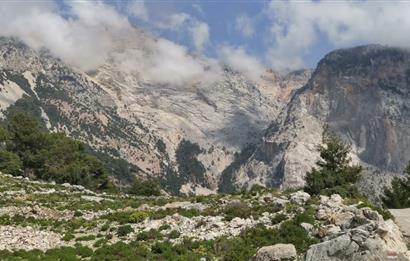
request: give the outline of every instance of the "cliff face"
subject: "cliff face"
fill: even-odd
[[[172,163],[176,161],[175,152],[183,139],[188,140],[199,145],[204,150],[197,156],[205,168],[209,187],[212,191],[217,188],[221,172],[232,162],[235,153],[240,151],[249,145],[257,143],[263,135],[263,130],[267,128],[272,119],[276,118],[281,109],[286,105],[294,91],[306,83],[310,75],[308,70],[293,73],[283,76],[271,71],[265,72],[258,81],[251,81],[241,74],[226,68],[217,72],[217,80],[210,83],[201,81],[201,79],[185,82],[183,86],[170,83],[159,83],[148,77],[138,70],[124,70],[115,58],[126,50],[137,50],[149,53],[149,47],[154,45],[154,40],[146,35],[142,35],[136,43],[121,42],[111,54],[111,58],[92,75],[93,79],[107,90],[118,106],[118,112],[125,118],[138,118],[150,131],[154,135],[164,142],[167,153]],[[196,58],[202,66],[211,68],[216,67],[209,61]],[[139,61],[139,55],[129,51],[128,59]],[[188,184],[183,188],[188,191],[197,184]]]
[[[217,76],[213,81],[205,82],[195,79],[178,84],[170,80],[156,81],[155,74],[147,76],[146,68],[128,66],[144,62],[153,52],[152,48],[159,40],[137,29],[126,39],[122,39],[111,52],[104,65],[91,72],[83,72],[66,64],[45,51],[34,51],[16,39],[0,38],[0,82],[1,90],[0,101],[3,117],[7,117],[14,110],[22,110],[33,114],[51,131],[62,131],[75,138],[84,142],[98,152],[103,152],[112,158],[103,158],[107,162],[117,159],[112,167],[120,177],[135,175],[160,178],[174,192],[182,188],[182,192],[208,193],[216,190],[220,178],[220,174],[232,161],[235,153],[246,147],[259,141],[270,122],[286,104],[294,91],[305,84],[310,75],[310,71],[301,71],[282,76],[270,71],[265,72],[258,81],[251,81],[241,74],[215,65],[211,61],[186,54],[185,58],[202,66],[204,72],[211,71]],[[195,157],[200,161],[205,170],[203,184],[197,184],[194,172],[181,177],[175,152],[183,139],[199,145],[200,151]],[[124,61],[128,63],[124,68]]]
[[[368,167],[366,172],[400,173],[410,158],[410,132],[409,128],[410,124],[409,98],[410,88],[410,53],[405,50],[380,46],[372,45],[334,51],[324,57],[319,63],[309,82],[302,88],[295,93],[290,102],[268,129],[262,141],[252,155],[236,174],[234,180],[237,186],[245,186],[255,183],[260,183],[271,186],[294,187],[302,186],[304,182],[303,178],[306,172],[311,169],[318,157],[315,147],[321,143],[322,132],[326,126],[337,133],[344,140],[352,145],[353,153],[352,158]]]

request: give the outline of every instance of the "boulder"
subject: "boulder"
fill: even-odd
[[[271,199],[271,202],[274,208],[282,208],[286,206],[286,205],[289,201],[289,200],[281,198],[276,198],[276,197]]]
[[[306,254],[306,261],[328,261],[345,260],[349,260],[348,258],[349,254],[353,253],[359,249],[359,245],[352,241],[351,240],[349,235],[345,234],[331,240],[310,246],[310,247]]]
[[[301,223],[300,226],[305,229],[306,232],[310,233],[314,230],[314,226],[312,224],[308,223]]]
[[[341,228],[335,225],[331,224],[330,225],[326,225],[319,228],[319,234],[318,232],[319,237],[322,237],[329,236],[337,234],[341,232]]]
[[[295,203],[296,204],[302,205],[306,203],[311,197],[308,193],[302,191],[298,191],[293,193],[290,195],[291,202]]]
[[[288,261],[292,260],[296,260],[297,256],[297,253],[295,248],[293,244],[275,244],[277,245],[266,246],[259,249],[253,259],[255,261],[280,261],[280,260],[284,261],[284,260]]]
[[[383,219],[381,215],[378,212],[366,207],[362,209],[363,214],[366,218],[370,220],[379,221]]]

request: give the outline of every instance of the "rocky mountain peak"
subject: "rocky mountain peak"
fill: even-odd
[[[392,173],[401,173],[410,156],[409,146],[410,144],[409,133],[410,118],[408,93],[410,84],[409,76],[410,68],[410,54],[407,50],[376,45],[370,45],[334,51],[325,56],[319,63],[307,84],[293,95],[290,102],[273,122],[257,149],[237,173],[236,181],[238,186],[260,183],[267,185],[290,187],[303,186],[305,173],[311,168],[318,157],[316,147],[320,144],[323,130],[326,126],[337,133],[343,140],[352,145],[353,151],[353,159],[367,167],[369,178],[364,186],[379,190],[381,185],[380,175],[373,175],[369,173],[384,173],[384,181],[388,180]]]

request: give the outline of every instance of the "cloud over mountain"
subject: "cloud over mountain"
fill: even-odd
[[[385,44],[400,47],[409,47],[410,35],[406,32],[410,31],[410,3],[403,1],[369,1],[271,1],[268,8],[264,13],[271,20],[270,29],[270,40],[272,45],[267,52],[267,59],[272,67],[278,69],[297,69],[305,66],[303,56],[312,51],[317,44],[324,41],[335,47],[345,47],[357,44],[374,43]]]

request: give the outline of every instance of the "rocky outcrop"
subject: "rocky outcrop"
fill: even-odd
[[[296,260],[297,254],[296,250],[294,245],[290,244],[275,244],[277,245],[268,246],[260,248],[253,259],[253,261],[289,261]]]
[[[237,187],[245,187],[255,183],[268,186],[297,187],[303,186],[305,173],[310,170],[318,158],[316,148],[321,142],[322,133],[325,127],[335,132],[345,141],[352,145],[352,158],[366,167],[365,176],[360,186],[370,195],[374,194],[390,179],[385,177],[395,173],[401,173],[410,156],[410,130],[409,96],[410,53],[406,50],[374,45],[334,51],[324,57],[319,63],[309,82],[294,94],[290,102],[268,129],[263,139],[246,163],[236,172],[233,180]]]
[[[329,197],[322,196],[316,212],[316,217],[320,224],[315,234],[324,242],[310,246],[306,254],[306,261],[326,261],[330,260],[334,261],[349,260],[386,260],[390,259],[399,260],[410,260],[408,257],[408,250],[402,234],[396,224],[390,219],[385,221],[379,213],[369,208],[358,208],[356,204],[348,206],[344,204],[342,198],[338,195],[333,195]]]

